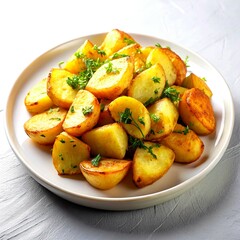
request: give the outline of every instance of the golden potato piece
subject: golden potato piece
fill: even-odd
[[[144,145],[148,148],[146,149],[142,148],[138,148],[135,152],[133,159],[133,180],[137,187],[141,188],[151,184],[153,183],[162,177],[169,169],[172,165],[174,161],[175,155],[173,151],[169,148],[163,145],[158,144],[156,143],[148,142],[144,142]]]
[[[53,164],[59,175],[71,175],[80,174],[81,172],[80,167],[79,165],[81,161],[90,159],[90,147],[77,138],[74,137],[65,132],[62,132],[57,136],[53,146],[52,152],[52,156]]]
[[[165,77],[165,73],[161,65],[157,63],[137,75],[133,80],[129,87],[127,95],[136,99],[143,103],[145,106],[150,100],[151,102],[156,99],[161,98],[160,97],[165,86],[166,81]]]
[[[176,74],[177,74],[175,83],[173,84],[180,85],[181,85],[186,76],[187,70],[186,64],[185,63],[181,58],[180,56],[170,49],[168,48],[162,48],[162,51],[167,54],[168,58],[169,57],[173,64],[176,70]]]
[[[164,70],[166,78],[166,82],[167,81],[169,86],[173,85],[175,82],[177,77],[176,70],[172,62],[166,53],[160,48],[157,47],[153,49],[149,54],[146,61],[146,64],[152,64],[152,65],[157,63],[161,64]]]
[[[183,94],[181,101],[179,103],[179,113],[185,125],[188,125],[190,129],[191,129],[196,133],[199,135],[207,135],[211,133],[215,130],[216,126],[216,122],[213,110],[210,99],[203,91],[197,88],[193,88],[188,90]]]
[[[129,134],[134,137],[139,139],[143,138],[147,135],[150,130],[151,124],[150,117],[147,108],[139,101],[131,97],[125,96],[121,96],[112,101],[109,105],[109,110],[112,117],[115,121],[120,123],[126,131]]]
[[[159,140],[168,135],[173,131],[178,120],[179,114],[175,105],[167,98],[164,98],[159,100],[150,106],[148,109],[151,119],[151,130],[149,134],[146,138],[148,140],[154,141]]]
[[[117,29],[114,29],[107,33],[100,47],[100,49],[104,51],[106,54],[107,59],[109,57],[113,54],[118,51],[122,48],[126,46],[131,44],[136,43],[134,39],[128,34],[122,31]]]
[[[56,137],[59,134],[63,131],[62,125],[65,118],[68,112],[64,109],[58,108],[53,108],[49,110],[42,113],[37,114],[32,117],[27,121],[24,124],[24,129],[27,135],[34,141],[40,144],[45,145],[49,145],[53,144]]]
[[[98,50],[100,49],[89,40],[86,40],[80,47],[67,61],[64,66],[64,69],[74,74],[77,74],[82,71],[86,69],[85,59],[89,58],[92,59],[96,60],[98,59],[102,60],[105,59],[105,53]]]
[[[202,154],[204,149],[204,145],[202,141],[195,132],[184,126],[180,124],[177,124],[173,132],[162,140],[161,143],[165,145],[174,151],[175,155],[175,162],[184,163],[190,163],[196,161]]]
[[[109,61],[103,65],[99,68],[97,70],[89,81],[85,89],[91,92],[98,98],[114,99],[123,93],[124,90],[129,86],[131,81],[133,77],[133,66],[132,59],[128,57],[123,57],[125,58],[114,59],[116,60]]]
[[[132,162],[127,160],[109,159],[104,159],[100,161],[98,166],[93,166],[91,161],[82,161],[80,164],[80,168],[83,175],[89,183],[90,184],[94,187],[103,190],[111,189],[112,188],[122,181],[123,179],[127,174],[131,166]]]
[[[116,123],[112,123],[114,124],[105,125],[101,127],[95,128],[89,131],[82,135],[82,141],[89,145],[91,149],[91,154],[94,156],[99,154],[104,157],[114,158],[119,159],[123,159],[127,150],[128,146],[128,137],[125,131],[120,124]]]
[[[52,101],[47,94],[47,78],[45,78],[40,81],[34,86],[33,86],[27,94],[24,100],[24,103],[26,107],[27,111],[34,114],[43,112],[47,110],[53,106],[53,102]]]
[[[77,89],[73,89],[72,87],[68,85],[67,80],[69,78],[71,78],[75,75],[63,69],[53,68],[50,72],[48,77],[47,88],[47,93],[55,105],[63,108],[68,109],[72,103],[78,91]]]
[[[99,118],[100,112],[100,105],[97,98],[91,93],[89,91],[85,90],[79,90],[72,104],[69,109],[66,117],[63,123],[63,129],[68,133],[71,135],[75,136],[79,136],[93,128],[97,123]]]
[[[185,78],[182,84],[182,86],[189,89],[192,88],[197,88],[203,91],[204,91],[205,94],[209,97],[213,96],[212,95],[212,92],[210,88],[208,86],[206,82],[207,81],[203,81],[205,80],[199,77],[193,73],[192,73],[187,77]]]

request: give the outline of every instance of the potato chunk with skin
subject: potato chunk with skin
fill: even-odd
[[[67,61],[64,66],[64,69],[72,73],[77,74],[82,71],[86,69],[86,66],[84,60],[87,58],[94,59],[94,60],[98,59],[98,58],[102,60],[105,59],[105,55],[103,54],[99,54],[98,47],[94,45],[93,44],[90,40],[86,40],[80,47]]]
[[[65,118],[68,112],[64,109],[58,108],[53,108],[49,110],[42,113],[37,114],[33,116],[27,121],[24,124],[24,129],[28,136],[34,141],[40,144],[45,145],[49,145],[53,144],[56,136],[63,131],[62,125]]]
[[[128,57],[123,57],[125,58],[116,59],[108,62],[103,65],[99,68],[97,70],[89,81],[85,89],[91,92],[98,98],[114,99],[121,95],[125,89],[129,86],[131,81],[133,77],[133,64],[132,59]]]
[[[138,100],[144,104],[151,99],[155,99],[160,98],[161,95],[166,83],[164,70],[163,69],[161,65],[157,63],[139,74],[134,78],[128,90],[128,96],[132,97]]]
[[[71,106],[70,107],[66,117],[63,123],[63,128],[65,131],[71,135],[75,136],[79,136],[93,128],[97,123],[99,118],[100,112],[100,105],[97,98],[91,93],[89,91],[85,90],[79,90]]]
[[[27,94],[25,98],[24,103],[26,107],[27,111],[34,114],[43,112],[47,110],[53,106],[53,102],[52,101],[47,94],[47,78],[45,78],[40,81],[34,86],[33,86]]]
[[[133,161],[114,159],[109,159],[105,158],[107,159],[102,159],[97,166],[92,165],[91,161],[82,161],[80,164],[80,168],[83,175],[89,183],[90,184],[94,187],[99,189],[104,190],[110,189],[114,187],[120,182],[123,180],[123,179],[127,174],[131,166],[132,162]]]
[[[135,152],[133,159],[133,180],[137,187],[142,188],[140,187],[144,187],[153,183],[162,177],[169,169],[172,165],[174,161],[175,155],[173,151],[169,148],[163,145],[158,144],[150,142],[144,142],[144,145],[149,149],[140,148],[138,148]],[[152,152],[152,154],[150,154],[149,150],[150,148]]]
[[[173,103],[167,98],[164,98],[159,100],[153,104],[149,107],[148,108],[149,114],[150,112],[151,122],[151,130],[149,134],[146,138],[147,140],[154,141],[159,140],[170,134],[174,129],[177,123],[179,115],[177,109]]]
[[[47,93],[55,105],[63,108],[68,109],[72,103],[78,91],[77,89],[73,89],[72,87],[68,85],[66,80],[73,77],[75,75],[63,69],[53,68],[50,72],[48,77],[47,88]]]
[[[100,114],[97,125],[98,127],[101,126],[113,123],[115,122],[111,116],[109,110],[108,112],[108,107],[111,101],[112,100],[104,99],[100,99],[100,107],[101,109]]]
[[[107,59],[109,57],[114,53],[118,51],[122,48],[126,46],[131,44],[136,43],[134,39],[128,34],[118,29],[114,29],[107,33],[100,47],[100,49],[104,51],[106,54]]]
[[[204,149],[204,145],[202,141],[195,132],[180,124],[177,124],[173,132],[162,140],[161,143],[167,146],[173,150],[175,154],[175,162],[184,163],[190,163],[196,161],[202,154]]]
[[[146,61],[146,64],[153,64],[151,65],[158,63],[163,67],[165,74],[166,78],[166,82],[167,80],[169,86],[173,85],[175,82],[177,77],[176,70],[172,62],[166,53],[160,48],[157,47],[153,49],[149,54]]]
[[[114,124],[105,125],[101,127],[95,128],[89,131],[82,135],[82,139],[86,144],[90,145],[92,157],[99,154],[104,157],[114,158],[119,159],[123,159],[127,150],[128,146],[128,137],[125,131],[120,124],[116,123],[112,123]]]
[[[182,84],[182,86],[190,89],[191,88],[197,88],[203,91],[204,91],[205,94],[209,97],[210,97],[212,96],[212,92],[210,88],[209,88],[207,84],[204,80],[205,79],[200,78],[196,75],[193,73],[192,73],[187,77],[185,78]]]
[[[146,107],[139,101],[131,97],[125,96],[121,96],[112,101],[109,105],[109,110],[112,117],[116,122],[120,122],[120,123],[129,135],[139,139],[143,138],[147,135],[150,130],[151,124],[149,113]]]
[[[186,64],[185,63],[180,57],[180,56],[175,53],[175,52],[168,48],[162,48],[161,50],[165,53],[166,53],[168,57],[169,57],[173,64],[176,70],[176,74],[177,74],[175,83],[173,84],[180,85],[181,85],[186,76],[187,70]]]
[[[71,175],[80,174],[81,172],[80,167],[79,165],[81,161],[90,159],[90,147],[77,138],[74,137],[65,132],[62,132],[57,136],[53,146],[52,155],[53,164],[59,175],[64,175],[66,174]]]
[[[186,91],[185,92],[182,97],[180,102],[179,103],[179,113],[184,124],[189,126],[189,128],[199,135],[207,135],[211,133],[215,130],[216,126],[216,122],[211,102],[209,97],[201,90],[197,88],[193,88]]]

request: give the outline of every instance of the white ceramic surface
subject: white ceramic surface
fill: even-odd
[[[17,79],[11,91],[7,102],[5,118],[5,125],[7,137],[12,148],[15,153],[28,170],[31,176],[37,181],[45,187],[56,194],[68,200],[76,203],[82,205],[95,208],[111,210],[127,210],[143,208],[155,205],[173,198],[177,196],[196,184],[208,174],[220,160],[228,145],[232,132],[234,121],[234,113],[232,97],[226,83],[217,70],[200,56],[185,48],[171,42],[155,37],[129,33],[143,46],[147,46],[159,43],[163,46],[168,46],[177,53],[184,59],[188,55],[190,68],[189,66],[188,70],[193,72],[200,77],[205,77],[209,86],[213,92],[212,102],[217,121],[217,128],[215,133],[206,137],[201,137],[205,145],[205,149],[203,154],[200,159],[193,163],[188,165],[174,164],[165,176],[150,186],[138,190],[133,184],[130,176],[113,189],[105,191],[101,191],[93,188],[84,180],[82,176],[72,177],[65,177],[59,176],[53,166],[49,152],[49,148],[40,146],[33,143],[24,132],[23,124],[30,116],[26,110],[24,104],[24,98],[31,87],[41,79],[47,76],[52,67],[57,67],[60,61],[65,61],[86,39],[90,39],[93,43],[99,45],[106,34],[104,33],[79,38],[60,45],[48,51],[39,57],[28,66]]]

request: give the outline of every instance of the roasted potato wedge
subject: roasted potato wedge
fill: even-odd
[[[24,100],[25,108],[26,106],[27,111],[33,114],[39,113],[43,112],[47,110],[53,106],[53,102],[52,101],[47,94],[47,78],[45,78],[40,81],[34,86],[30,89],[26,96]]]
[[[176,75],[177,73],[175,84],[180,86],[185,78],[186,77],[187,69],[185,62],[181,59],[181,57],[172,50],[169,48],[162,48],[161,50],[165,53],[166,53],[168,57],[169,57],[173,64],[176,70]]]
[[[180,124],[177,124],[173,132],[162,140],[161,143],[173,150],[175,154],[175,162],[184,163],[190,163],[195,161],[202,155],[204,148],[204,144],[202,141],[195,132],[184,126]]]
[[[156,141],[161,139],[168,135],[174,130],[175,126],[177,123],[179,115],[178,111],[175,105],[167,98],[164,98],[159,100],[150,106],[148,109],[150,115],[151,121],[151,130],[147,137],[146,138],[147,140]]]
[[[24,129],[27,135],[34,141],[40,144],[45,145],[49,145],[53,144],[56,137],[59,134],[63,131],[62,125],[67,114],[67,110],[56,107],[44,112],[37,114],[33,116],[27,121],[24,124]]]
[[[129,135],[139,139],[143,138],[147,135],[150,130],[151,124],[149,113],[146,107],[139,101],[131,97],[125,96],[121,96],[112,101],[109,105],[109,110],[112,117],[116,122],[120,122],[120,123]]]
[[[133,77],[133,64],[132,59],[128,57],[123,57],[125,58],[121,58],[110,61],[106,63],[99,68],[97,70],[89,81],[85,89],[93,93],[97,98],[114,99],[121,95],[125,89],[129,86],[131,81]]]
[[[69,109],[66,117],[63,123],[63,129],[68,133],[71,135],[75,136],[79,136],[93,128],[97,123],[99,118],[100,112],[100,105],[97,98],[91,93],[89,91],[85,90],[79,90],[72,104]]]
[[[74,74],[77,74],[82,71],[86,69],[85,60],[87,58],[94,59],[94,60],[98,59],[103,60],[105,59],[105,53],[100,51],[99,50],[97,46],[93,44],[90,40],[86,40],[80,47],[66,62],[64,66],[64,69]]]
[[[199,135],[207,135],[211,133],[215,130],[216,126],[216,122],[211,102],[209,97],[201,90],[197,88],[191,88],[184,93],[180,102],[179,103],[179,113],[184,124],[189,126],[189,128]]]
[[[80,167],[79,165],[81,161],[90,159],[90,147],[77,138],[74,137],[65,132],[61,132],[56,138],[53,147],[52,152],[52,156],[53,164],[59,175],[71,175],[80,174],[81,172]]]
[[[150,64],[155,65],[153,64],[159,63],[163,67],[165,74],[166,78],[166,82],[167,80],[169,86],[173,85],[175,82],[177,77],[176,70],[172,62],[166,53],[160,48],[156,47],[150,52],[146,60],[146,64]]]
[[[173,151],[169,148],[163,145],[158,144],[156,143],[148,142],[144,142],[144,145],[148,148],[146,149],[142,148],[138,148],[135,152],[133,159],[133,180],[137,187],[141,188],[151,184],[153,183],[162,177],[169,169],[172,165],[174,161],[175,155]]]
[[[204,91],[205,94],[209,97],[213,96],[212,95],[212,92],[210,88],[208,86],[205,80],[199,77],[193,73],[192,73],[187,77],[186,77],[182,83],[182,86],[189,89],[192,88],[197,88],[203,91]]]
[[[157,63],[137,75],[133,80],[129,87],[127,95],[136,99],[145,104],[150,100],[152,99],[152,100],[160,98],[160,97],[165,86],[166,81],[165,77],[165,73],[161,65]]]
[[[104,157],[114,158],[119,159],[123,159],[127,150],[128,146],[128,138],[127,134],[120,124],[116,123],[111,124],[98,127],[93,129],[89,131],[82,135],[82,139],[85,143],[89,145],[91,149],[91,154],[94,156],[99,154]]]
[[[122,48],[131,44],[136,43],[136,41],[128,34],[122,31],[117,29],[114,29],[107,33],[100,47],[99,48],[106,53],[106,57],[108,58],[116,52],[120,50]]]
[[[68,85],[67,80],[69,78],[71,78],[75,75],[63,69],[53,68],[50,72],[48,77],[47,88],[47,93],[50,98],[55,105],[63,108],[68,109],[72,103],[76,95],[78,90],[77,89],[73,89],[72,87]]]
[[[83,175],[89,183],[90,184],[94,187],[103,190],[111,189],[112,188],[122,181],[123,179],[127,174],[131,166],[132,162],[132,161],[125,160],[111,159],[104,159],[100,161],[98,166],[93,166],[91,161],[82,161],[80,164],[80,168]]]

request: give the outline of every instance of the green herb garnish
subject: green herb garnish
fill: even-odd
[[[82,113],[85,115],[87,115],[93,112],[93,106],[87,106],[83,108],[82,109]]]
[[[99,153],[98,155],[91,160],[92,165],[96,167],[98,166],[101,159],[101,157]]]

